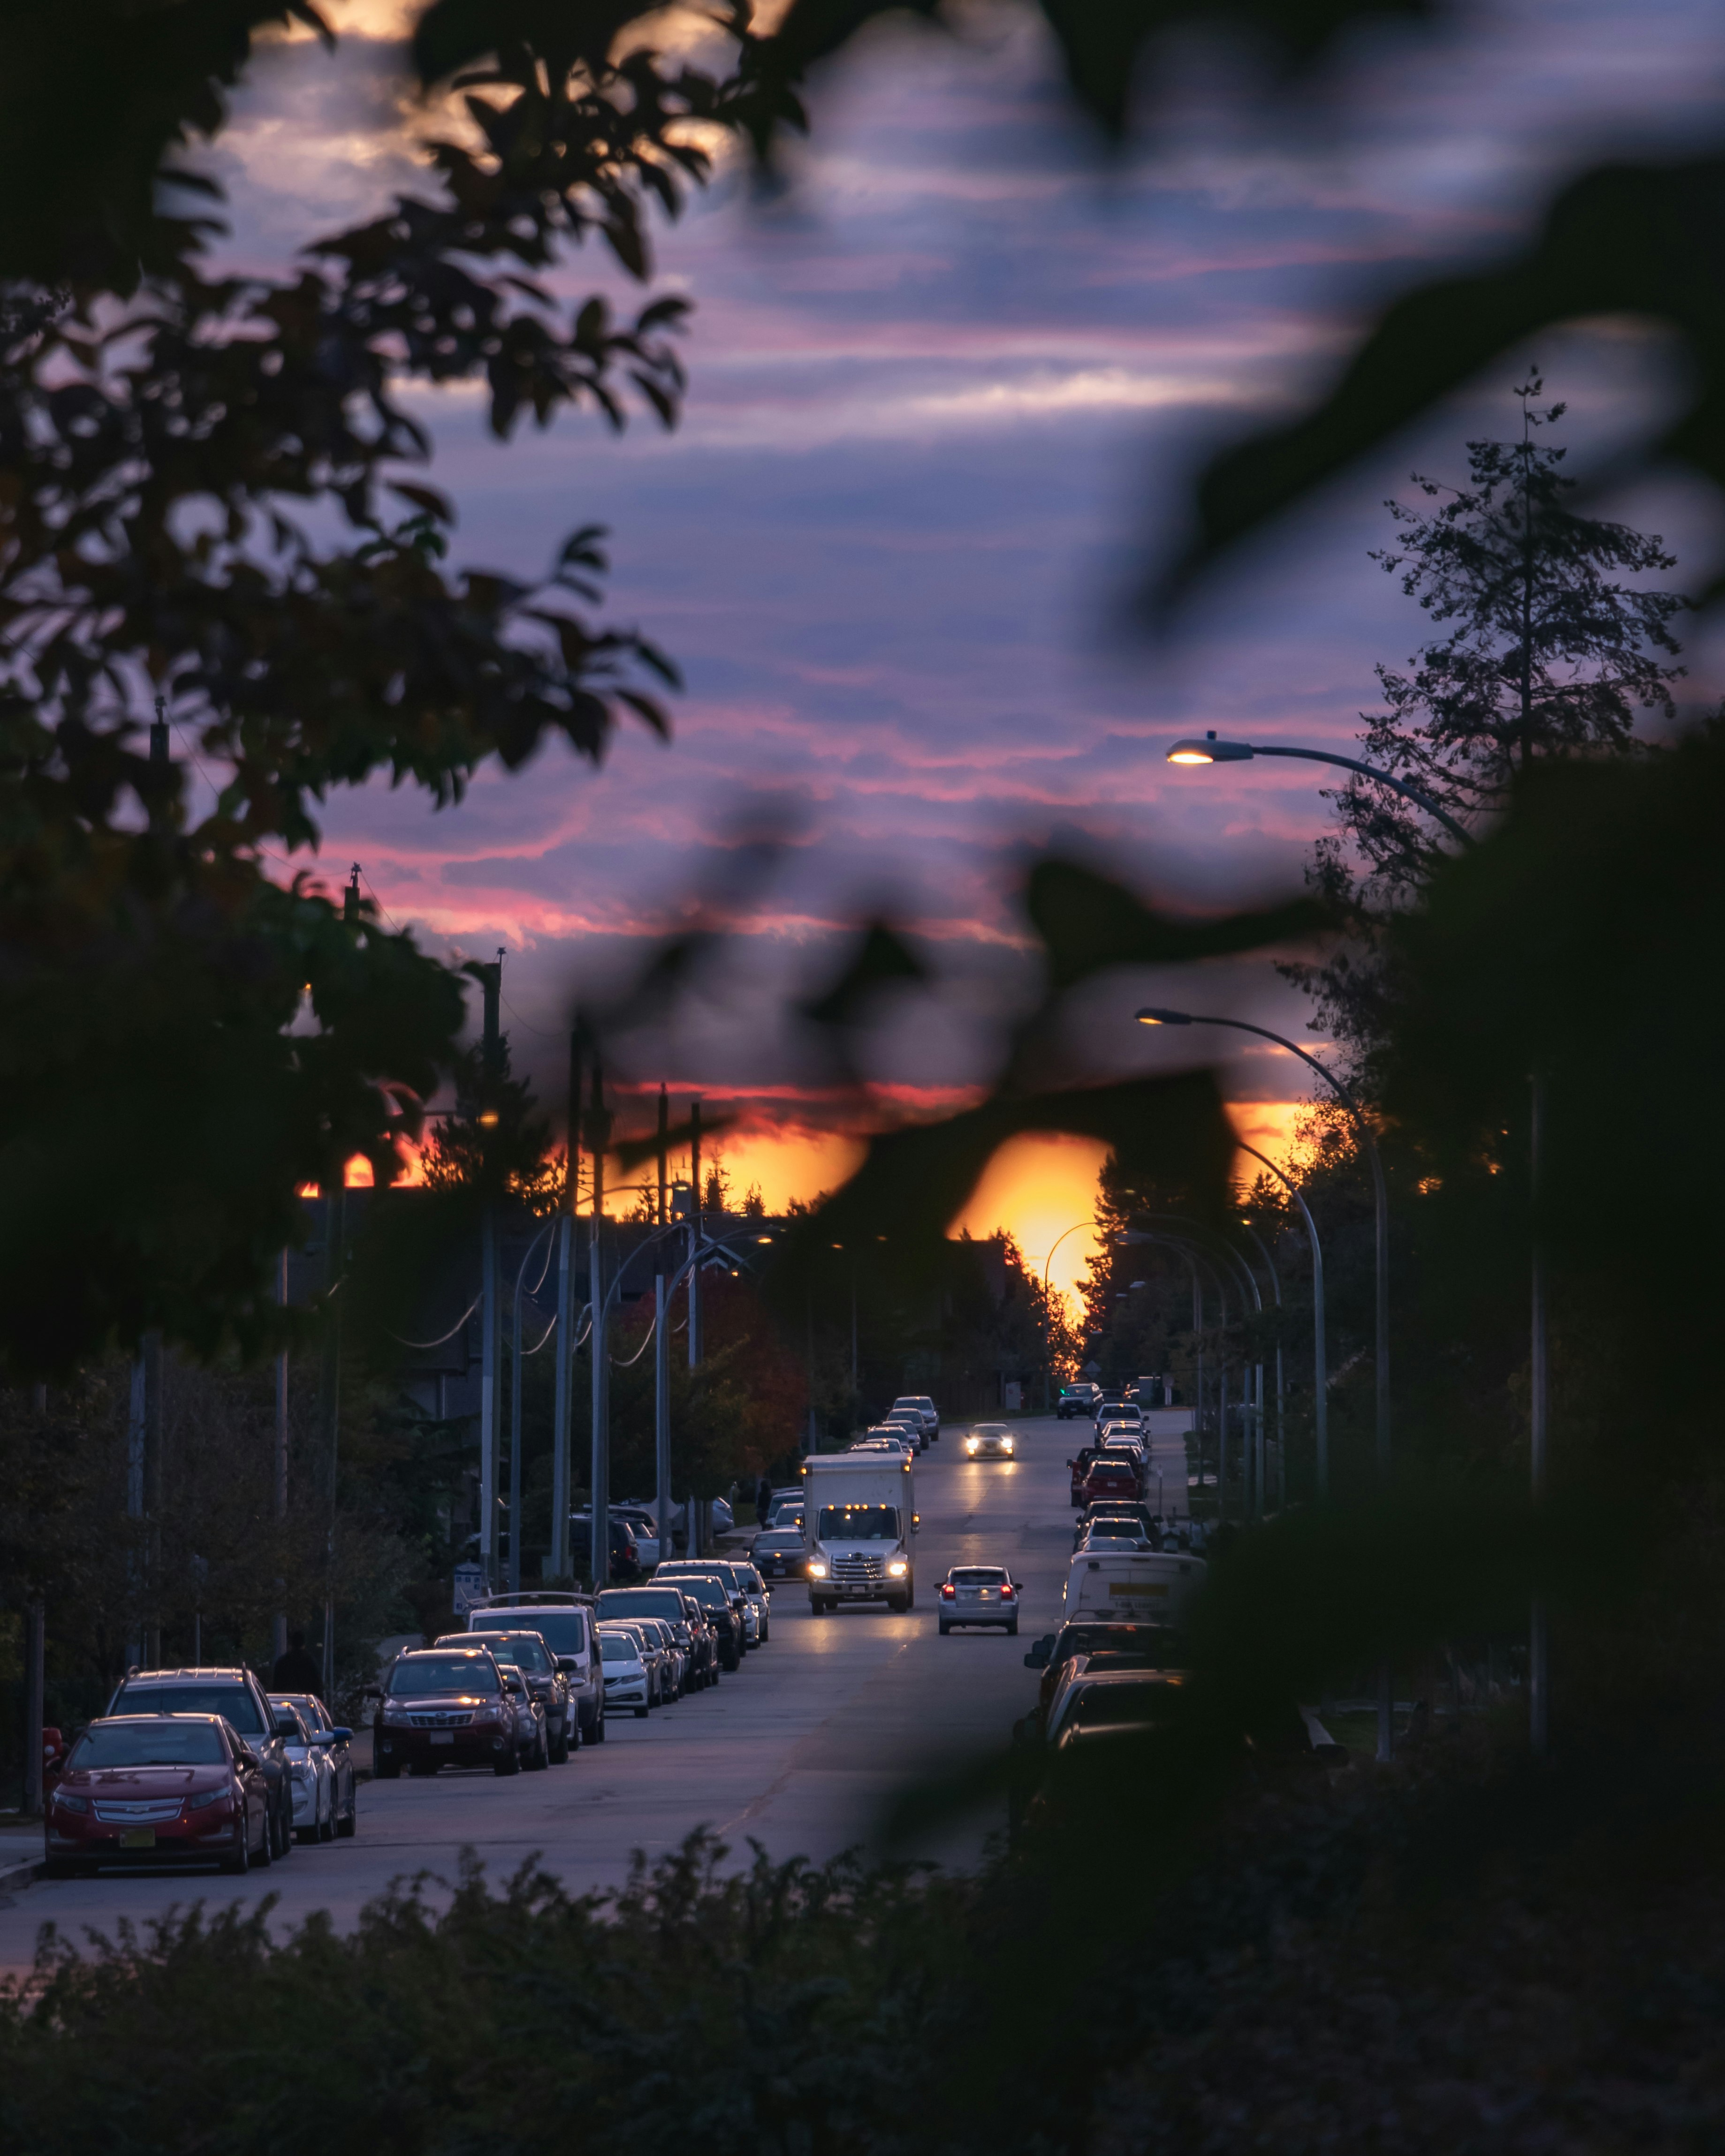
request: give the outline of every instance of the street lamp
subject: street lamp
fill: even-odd
[[[1314,1335],[1313,1348],[1317,1494],[1321,1502],[1328,1498],[1327,1387],[1324,1290],[1322,1250],[1313,1218],[1296,1183],[1272,1160],[1256,1148],[1241,1142],[1240,1148],[1257,1159],[1284,1183],[1300,1210],[1308,1234],[1312,1264]]]
[[[1165,760],[1178,766],[1199,767],[1271,757],[1319,762],[1349,770],[1398,793],[1429,814],[1465,846],[1476,843],[1465,826],[1425,791],[1377,767],[1345,756],[1301,747],[1256,744],[1219,739],[1213,731],[1200,737],[1188,737],[1175,743]]]
[[[1138,1023],[1157,1025],[1209,1024],[1244,1032],[1270,1041],[1300,1058],[1324,1081],[1347,1108],[1371,1163],[1374,1189],[1375,1265],[1376,1463],[1380,1480],[1387,1483],[1390,1456],[1390,1404],[1389,1368],[1388,1189],[1376,1141],[1352,1092],[1324,1064],[1292,1040],[1250,1022],[1229,1018],[1200,1017],[1168,1009],[1149,1007],[1135,1014]],[[1385,1762],[1392,1756],[1392,1696],[1388,1663],[1380,1666],[1378,1714],[1378,1758]]]

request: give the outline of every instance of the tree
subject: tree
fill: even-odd
[[[1636,726],[1646,714],[1674,719],[1678,647],[1670,624],[1690,603],[1678,593],[1622,582],[1668,572],[1676,563],[1658,537],[1577,513],[1568,502],[1578,483],[1562,470],[1567,451],[1540,436],[1563,415],[1564,405],[1538,406],[1543,384],[1536,372],[1513,391],[1522,408],[1520,439],[1468,443],[1469,484],[1455,490],[1416,472],[1413,480],[1435,511],[1389,501],[1399,541],[1371,556],[1443,632],[1416,652],[1406,673],[1378,666],[1384,707],[1367,716],[1359,739],[1364,759],[1418,788],[1462,823],[1502,814],[1518,775],[1553,756],[1633,756],[1650,746]],[[1389,914],[1421,894],[1447,843],[1428,814],[1372,780],[1353,776],[1334,793],[1338,830],[1318,841],[1308,879],[1353,942],[1323,966],[1290,964],[1283,971],[1318,996],[1320,1024],[1368,1062],[1395,990],[1382,964],[1382,931]]]
[[[153,1326],[201,1354],[264,1345],[277,1322],[267,1289],[274,1254],[300,1232],[294,1193],[363,1152],[384,1182],[418,1130],[418,1102],[452,1066],[464,1012],[456,978],[360,906],[340,915],[306,876],[285,888],[272,853],[311,848],[328,792],[385,772],[450,807],[484,763],[517,769],[549,735],[595,761],[622,716],[665,730],[654,690],[676,673],[645,638],[593,620],[606,557],[596,528],[577,529],[536,580],[445,567],[453,507],[418,476],[431,444],[398,395],[404,382],[483,380],[496,438],[579,406],[620,427],[629,398],[672,424],[684,381],[674,343],[687,302],[665,295],[621,321],[602,297],[561,302],[547,281],[567,248],[598,237],[634,279],[649,278],[648,205],[672,213],[710,168],[696,131],[737,126],[758,91],[746,12],[721,17],[738,64],[724,80],[660,54],[632,33],[638,11],[434,3],[420,17],[411,51],[418,83],[465,90],[468,134],[424,145],[436,182],[363,226],[309,239],[291,275],[207,277],[200,264],[217,187],[182,155],[193,132],[214,136],[260,25],[296,19],[330,35],[310,0],[95,0],[80,10],[13,9],[0,95],[0,1168],[9,1194],[0,1235],[0,1362],[47,1371]],[[216,781],[217,802],[193,822],[183,784],[188,757]],[[139,728],[153,703],[161,729],[141,755]]]

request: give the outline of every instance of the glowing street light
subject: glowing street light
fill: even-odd
[[[1177,742],[1168,752],[1166,761],[1179,767],[1199,767],[1246,761],[1266,757],[1320,762],[1351,771],[1394,792],[1429,814],[1466,847],[1475,844],[1472,835],[1455,817],[1423,789],[1378,767],[1352,757],[1307,747],[1260,744],[1221,739],[1212,730],[1201,737],[1188,737]]]

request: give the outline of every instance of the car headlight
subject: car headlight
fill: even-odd
[[[973,1438],[967,1440],[967,1451],[974,1454],[978,1449],[978,1440]]]
[[[382,1717],[385,1723],[405,1722],[408,1718],[408,1710],[406,1702],[389,1699],[383,1702]]]
[[[1005,1451],[1009,1455],[1014,1451],[1014,1441],[1009,1438],[1004,1441]]]
[[[810,1576],[814,1578],[823,1578],[826,1576],[829,1568],[824,1560],[811,1559],[808,1568]]]
[[[907,1561],[902,1558],[891,1560],[887,1567],[889,1575],[894,1577],[903,1577],[908,1573],[909,1568]]]
[[[184,1807],[187,1812],[203,1810],[230,1799],[234,1793],[228,1787],[223,1785],[187,1798]]]
[[[90,1810],[89,1798],[62,1791],[55,1791],[53,1800],[55,1808],[70,1814],[86,1814]]]

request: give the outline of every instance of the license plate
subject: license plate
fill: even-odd
[[[157,1844],[157,1835],[154,1827],[138,1827],[124,1830],[119,1837],[121,1847],[127,1849],[152,1849]]]
[[[993,1599],[993,1591],[985,1589],[978,1591],[978,1599],[986,1602]]]
[[[431,1732],[430,1741],[433,1745],[453,1745],[454,1739],[454,1732]]]

